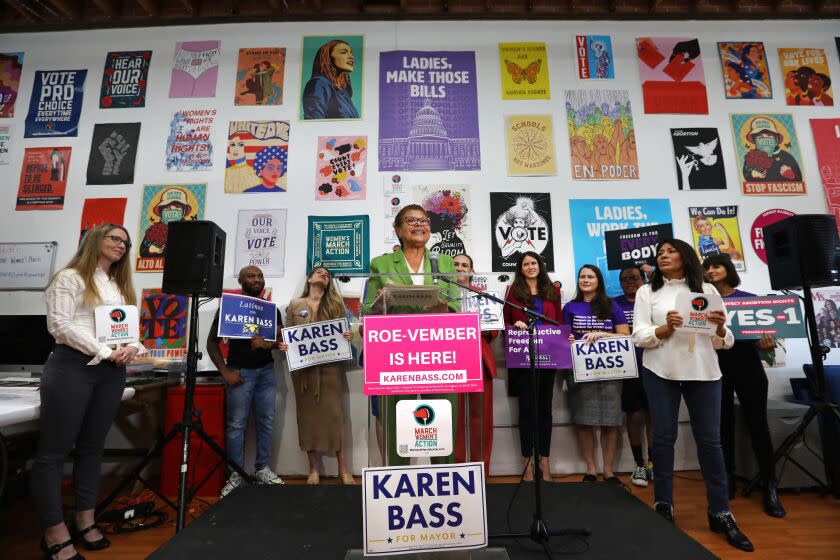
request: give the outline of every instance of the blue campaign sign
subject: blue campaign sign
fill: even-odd
[[[25,123],[25,137],[78,137],[78,126],[82,107],[84,86],[87,70],[51,70],[49,71],[36,71],[29,110]]]
[[[217,335],[221,338],[234,338],[249,339],[255,335],[260,335],[266,340],[272,341],[276,340],[277,332],[277,316],[276,305],[268,301],[243,295],[226,293],[222,295],[219,313],[218,331]]]

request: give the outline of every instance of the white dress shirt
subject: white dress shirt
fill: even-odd
[[[732,348],[734,337],[731,331],[725,327],[726,333],[722,339],[713,333],[709,335],[682,332],[678,329],[668,338],[661,340],[654,335],[656,328],[665,324],[668,311],[675,310],[675,301],[678,293],[690,291],[685,279],[673,280],[665,279],[662,287],[654,292],[649,284],[642,286],[636,293],[632,339],[635,345],[644,349],[643,366],[664,379],[679,381],[713,381],[722,377],[715,350]],[[704,282],[702,286],[705,294],[719,294],[714,286]]]
[[[80,275],[73,269],[64,269],[57,273],[55,278],[45,292],[45,299],[47,310],[47,329],[58,343],[66,345],[94,358],[87,365],[95,365],[108,358],[113,350],[111,346],[99,343],[96,338],[94,308],[85,306],[83,300],[85,284]],[[120,305],[125,303],[115,281],[98,267],[94,274],[94,280],[101,299],[100,305]],[[138,356],[147,352],[144,346],[138,342],[130,345],[138,349]]]

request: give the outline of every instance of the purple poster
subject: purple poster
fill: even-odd
[[[549,369],[572,368],[571,346],[569,341],[570,325],[553,326],[547,325],[535,327],[534,343],[535,353],[534,360],[536,369]],[[527,332],[516,328],[508,327],[505,332],[505,342],[506,368],[530,368],[529,339]]]
[[[176,43],[169,95],[170,98],[198,98],[215,97],[218,72],[218,63],[220,55],[220,41],[216,40],[206,41],[180,42]]]
[[[479,170],[480,166],[480,154],[475,55],[474,51],[391,51],[380,53],[379,171]]]

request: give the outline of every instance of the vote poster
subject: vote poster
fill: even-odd
[[[646,264],[654,266],[658,247],[661,240],[673,238],[672,224],[662,224],[624,230],[606,231],[604,235],[608,266],[609,270],[620,270],[630,267],[639,267]]]
[[[268,341],[275,341],[278,333],[276,304],[259,298],[223,292],[220,303],[217,336],[221,338],[236,339],[249,339],[257,335]]]
[[[203,219],[206,199],[206,184],[189,183],[185,184],[166,184],[144,185],[140,209],[139,234],[134,243],[136,250],[135,272],[162,272],[165,257],[168,228],[167,223],[174,221],[194,221]]]
[[[541,256],[549,272],[554,272],[554,244],[551,213],[551,203],[550,194],[542,193],[490,192],[490,212],[492,263],[492,271],[515,273],[518,260],[523,252],[534,251]]]
[[[726,179],[723,156],[717,128],[671,128],[671,136],[674,152],[679,190],[703,190],[726,189]]]
[[[127,199],[125,198],[87,198],[84,202],[80,221],[79,236],[79,245],[83,241],[88,232],[101,225],[108,224],[123,225],[124,221],[124,215]]]
[[[169,98],[204,98],[215,97],[220,55],[220,41],[215,40],[199,41],[176,42],[173,67],[171,73]]]
[[[575,382],[593,382],[622,379],[639,378],[636,349],[629,336],[619,336],[599,339],[591,343],[581,340],[577,340],[571,344],[571,351],[573,366],[573,373]]]
[[[738,222],[738,207],[734,205],[720,206],[690,207],[688,208],[694,246],[701,262],[708,257],[718,255],[729,255],[736,270],[745,271],[744,256]]]
[[[471,229],[469,189],[469,185],[415,185],[413,189],[414,202],[420,204],[426,211],[430,220],[431,235],[427,245],[430,251],[446,254],[452,257],[461,253],[469,253],[472,238]]]
[[[379,170],[385,172],[395,171],[480,170],[480,151],[475,51],[389,51],[380,53],[379,122]]]
[[[639,172],[634,125],[628,91],[618,90],[567,90],[566,95],[566,112],[571,154],[572,178],[576,180],[639,180]]]
[[[315,183],[316,187],[315,200],[362,200],[366,199],[367,177],[367,165],[368,145],[367,136],[318,136]]]
[[[593,264],[599,267],[604,276],[607,292],[611,298],[622,294],[619,278],[619,270],[609,270],[605,242],[605,231],[624,230],[655,225],[672,223],[672,219],[669,199],[569,199],[571,230],[573,242],[575,271],[585,264]]]
[[[724,83],[725,97],[729,99],[772,99],[772,89],[765,50],[763,42],[749,41],[751,42],[721,42],[717,44],[721,61]]]
[[[128,184],[134,183],[134,173],[141,123],[103,123],[94,125],[87,171],[87,184],[92,185]]]
[[[554,135],[551,115],[519,115],[506,117],[505,138],[507,153],[507,168],[508,176],[539,176],[556,175],[557,171],[556,157],[554,143]]]
[[[299,113],[300,120],[332,120],[361,119],[363,110],[364,48],[364,35],[331,35],[329,36],[304,36],[302,43],[302,56],[300,90],[301,94]]]
[[[224,192],[232,194],[270,192],[278,193],[287,191],[287,172],[289,133],[290,127],[288,121],[232,121],[229,126],[225,168]]]
[[[501,66],[502,90],[502,99],[550,99],[550,86],[547,49],[544,42],[534,42],[530,43],[499,43],[499,55]]]
[[[24,57],[24,53],[20,52],[12,53],[0,53],[0,118],[10,118],[14,117],[15,105],[19,92],[20,82]]]
[[[575,55],[577,66],[578,78],[583,80],[594,79],[615,79],[615,66],[612,48],[611,37],[604,35],[576,35],[575,40]]]
[[[189,313],[189,300],[187,296],[162,293],[161,289],[143,289],[141,295],[140,324],[140,340],[149,352],[148,357],[157,360],[172,360],[185,359],[187,352],[187,337]]]
[[[166,140],[166,171],[202,171],[211,169],[213,158],[212,131],[217,109],[193,109],[176,111],[171,119],[169,133]]]
[[[791,114],[730,114],[736,152],[736,160],[741,176],[743,195],[806,195],[806,187],[802,170],[802,160]]]
[[[306,270],[310,271],[317,267],[324,267],[333,274],[369,273],[370,255],[370,227],[368,214],[355,216],[308,216],[307,258]]]
[[[65,194],[72,148],[68,147],[40,147],[38,148],[25,148],[21,170],[21,174],[16,204],[16,210],[61,210],[64,205]]]
[[[821,48],[779,48],[778,50],[785,90],[786,103],[790,106],[804,106],[821,107],[834,105],[829,66],[825,51]]]
[[[15,126],[11,125],[0,125],[0,165],[9,165],[9,156],[11,148],[11,139],[14,133]]]
[[[145,107],[147,84],[152,51],[128,51],[126,52],[109,52],[106,57],[100,93],[100,108],[105,109]]]
[[[536,327],[534,341],[534,368],[539,369],[545,369],[572,368],[572,361],[569,338],[571,326],[567,325],[547,325]],[[505,362],[507,368],[522,368],[527,369],[531,367],[531,361],[528,332],[514,327],[508,327],[505,331]]]
[[[774,338],[806,338],[805,325],[798,298],[787,296],[767,296],[762,297],[726,298],[725,303],[728,321],[727,325],[733,333],[734,337],[739,340],[750,339],[759,339],[768,334]]]
[[[316,322],[282,328],[282,339],[289,347],[285,354],[289,370],[293,371],[321,364],[350,360],[352,356],[351,342],[343,337],[343,333],[348,332],[350,328],[347,318],[333,320]]]
[[[101,344],[131,344],[139,341],[139,316],[137,307],[133,305],[102,305],[94,307],[94,320],[96,341]]]
[[[235,246],[235,267],[231,274],[238,276],[238,271],[247,266],[257,266],[262,270],[265,277],[282,277],[286,274],[284,266],[287,216],[287,209],[267,209],[263,210],[239,210]]]
[[[753,222],[750,231],[751,244],[756,254],[763,263],[767,264],[766,250],[764,240],[763,228],[782,220],[795,215],[795,213],[785,209],[770,209],[759,214]]]
[[[25,138],[42,137],[76,137],[81,113],[85,80],[88,70],[59,70],[55,71],[36,71],[28,114],[25,123]]]
[[[708,104],[703,65],[698,38],[672,37],[643,37],[636,39],[636,47],[639,64],[645,114],[708,114]]]
[[[234,100],[234,105],[239,106],[272,105],[283,105],[283,92],[286,52],[286,48],[241,48],[239,52],[237,67]]]
[[[840,228],[840,117],[830,119],[809,119],[813,135],[817,161],[829,213],[834,216]]]

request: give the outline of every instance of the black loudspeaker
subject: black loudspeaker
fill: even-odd
[[[800,289],[806,285],[813,287],[840,285],[840,245],[835,218],[830,215],[805,214],[793,216],[763,228],[763,234],[772,289]]]
[[[178,221],[168,223],[167,233],[166,254],[164,262],[162,289],[164,293],[183,295],[195,295],[205,297],[220,297],[222,292],[226,233],[212,221]]]

